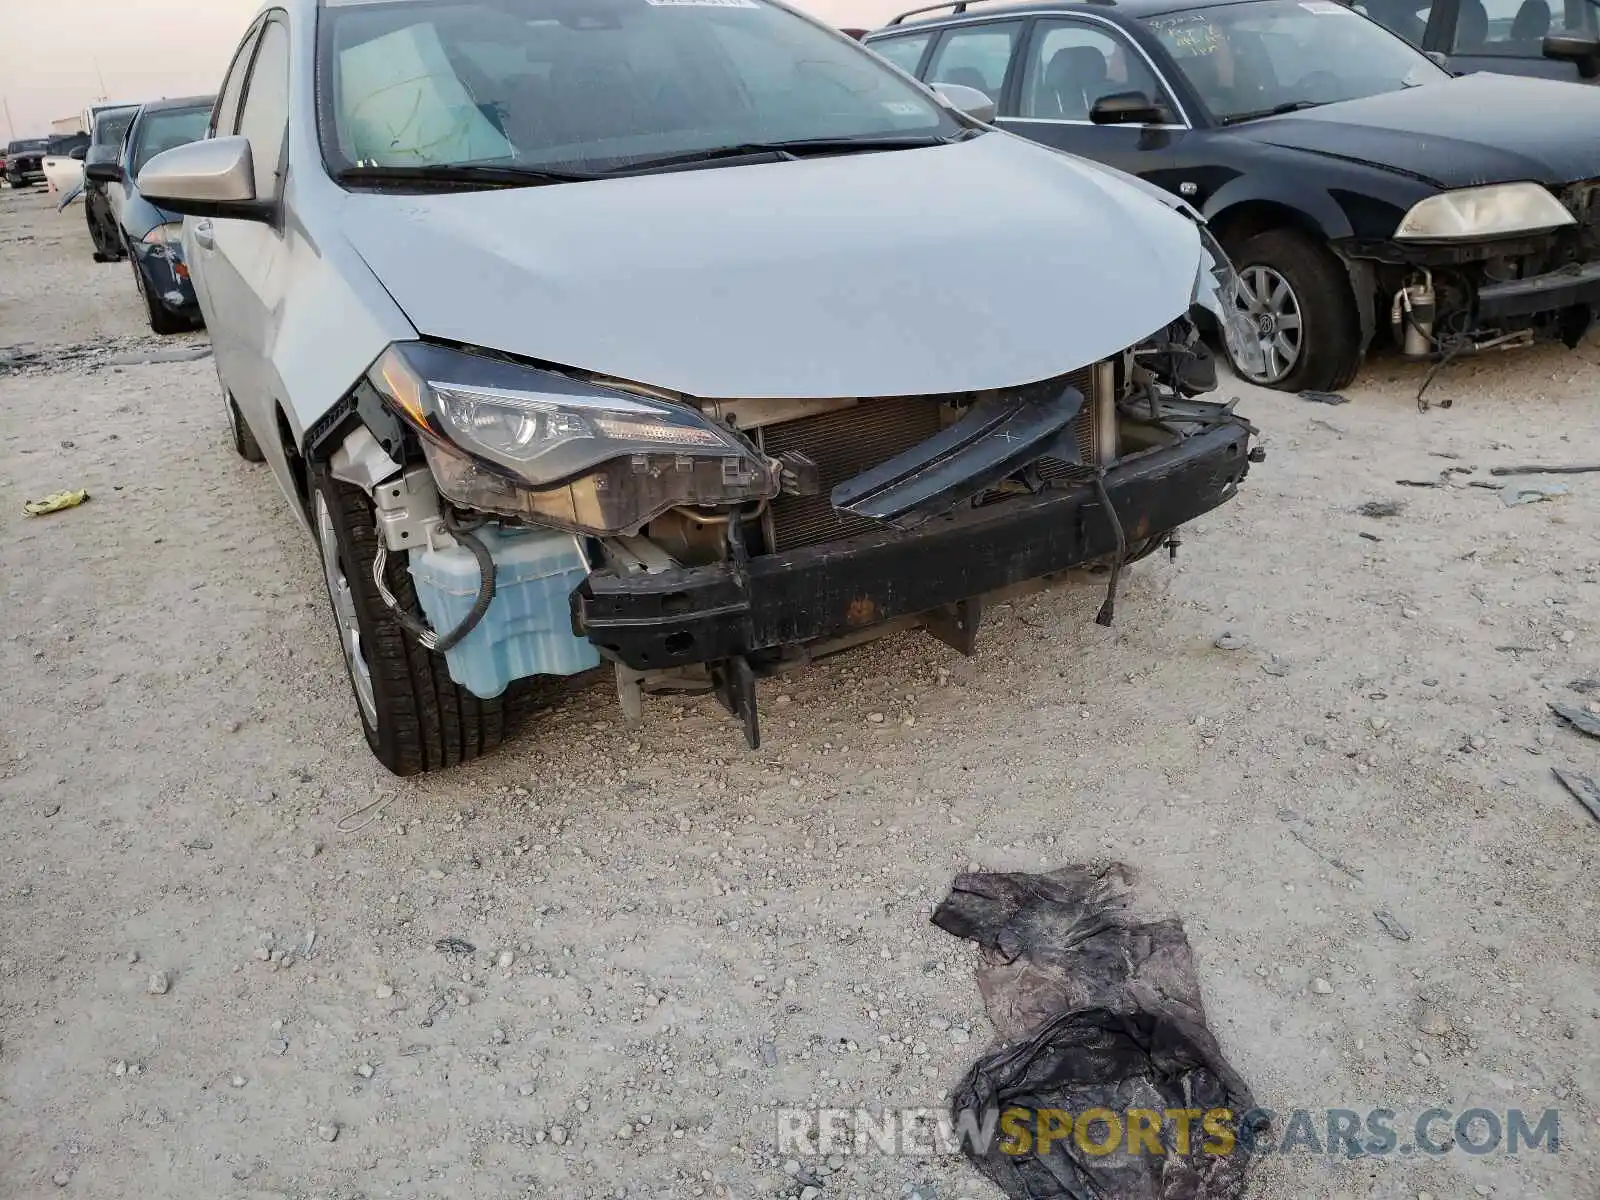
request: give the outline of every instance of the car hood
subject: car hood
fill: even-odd
[[[1241,124],[1229,131],[1260,142],[1368,163],[1448,188],[1527,180],[1558,185],[1600,176],[1600,88],[1575,87],[1566,82],[1482,73]]]
[[[1194,222],[1081,162],[1000,132],[941,147],[688,171],[522,189],[416,196],[351,193],[343,210],[343,232],[419,333],[705,397],[776,398],[926,394],[1013,386],[1061,374],[1136,344],[1188,309],[1200,261],[1200,240]]]

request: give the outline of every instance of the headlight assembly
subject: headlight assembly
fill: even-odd
[[[1199,225],[1202,253],[1190,305],[1201,305],[1216,319],[1232,361],[1243,371],[1259,376],[1266,372],[1265,358],[1257,328],[1250,318],[1242,283],[1225,252],[1206,226]]]
[[[1528,181],[1446,191],[1418,202],[1405,214],[1394,235],[1396,240],[1419,241],[1474,239],[1537,232],[1574,224],[1575,218],[1546,188]]]
[[[685,406],[591,385],[554,372],[421,343],[399,343],[387,350],[369,373],[369,381],[420,434],[427,460],[442,494],[462,506],[594,534],[630,533],[676,505],[717,506],[771,498],[778,491],[775,471],[741,436]]]

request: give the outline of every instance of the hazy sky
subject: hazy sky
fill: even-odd
[[[77,113],[99,97],[132,101],[215,92],[231,53],[262,0],[0,0],[0,94],[5,98],[16,138],[48,134],[50,121]],[[836,24],[872,27],[916,0],[799,0],[799,5]]]

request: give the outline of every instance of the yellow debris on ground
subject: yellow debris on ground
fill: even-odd
[[[41,499],[27,502],[24,506],[24,513],[29,516],[39,516],[78,506],[88,501],[90,497],[86,490],[79,489],[54,493]]]

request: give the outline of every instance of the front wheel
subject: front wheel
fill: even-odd
[[[407,776],[467,762],[497,747],[505,734],[507,697],[481,700],[452,681],[444,655],[425,649],[401,626],[380,596],[372,576],[378,543],[374,507],[363,490],[334,479],[319,467],[313,483],[312,518],[337,631],[366,739],[375,756],[395,775]],[[386,587],[408,611],[415,611],[415,592],[401,554],[388,557],[385,569]]]
[[[171,335],[188,331],[191,327],[191,322],[179,314],[174,314],[164,306],[151,287],[135,255],[130,249],[128,256],[133,272],[138,293],[145,306],[152,331],[160,335]]]
[[[1247,369],[1229,356],[1236,373],[1253,383],[1284,391],[1332,390],[1349,385],[1361,366],[1359,320],[1347,273],[1332,253],[1293,230],[1271,230],[1239,242],[1230,254],[1242,285],[1234,300],[1246,323],[1255,329],[1264,362],[1263,370]]]

